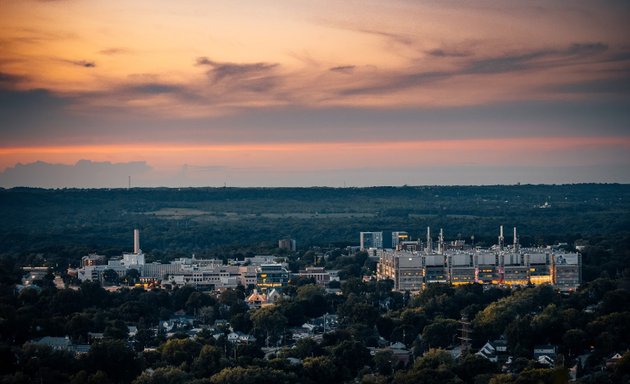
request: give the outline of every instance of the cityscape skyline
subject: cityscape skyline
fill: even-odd
[[[379,1],[337,3],[296,1],[268,4],[143,1],[126,4],[66,0],[11,2],[2,5],[0,49],[0,187],[115,187],[140,186],[298,186],[447,185],[541,183],[630,183],[630,77],[627,70],[630,59],[629,5],[619,1],[557,3],[549,1],[488,3]]]

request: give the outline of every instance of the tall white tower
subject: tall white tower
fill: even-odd
[[[504,243],[505,237],[504,239],[503,225],[501,225],[500,228],[500,233],[498,238],[499,248],[501,250],[505,249],[504,248]]]
[[[139,235],[139,229],[134,229],[134,248],[133,253],[123,253],[123,264],[127,266],[136,266],[145,264],[145,256],[140,248]]]
[[[440,230],[438,244],[438,254],[443,254],[444,252],[444,242],[443,229],[441,228]]]
[[[427,227],[427,244],[425,250],[426,253],[428,254],[432,253],[432,240],[431,236],[430,227]]]
[[[134,229],[134,249],[133,253],[136,254],[140,253],[140,240],[139,229]]]

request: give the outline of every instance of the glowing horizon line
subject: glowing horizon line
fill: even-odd
[[[92,152],[97,154],[114,153],[124,153],[154,151],[171,152],[203,152],[212,151],[223,152],[256,151],[267,152],[280,151],[290,152],[311,149],[319,149],[328,148],[335,149],[348,148],[357,149],[412,148],[446,148],[450,147],[454,148],[464,146],[470,148],[476,147],[487,148],[491,147],[502,148],[529,145],[543,146],[549,148],[564,148],[585,145],[615,145],[630,146],[630,137],[619,136],[607,137],[557,137],[498,138],[470,139],[443,139],[377,142],[325,142],[309,143],[299,142],[256,144],[216,144],[212,145],[172,144],[157,143],[153,144],[114,144],[92,145],[25,146],[7,147],[0,147],[0,155],[33,154],[75,154]]]

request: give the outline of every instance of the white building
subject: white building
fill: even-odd
[[[501,245],[487,249],[476,249],[468,251],[444,249],[441,232],[436,253],[432,246],[427,246],[424,252],[381,250],[377,252],[379,259],[377,270],[377,279],[390,279],[394,281],[394,289],[401,291],[413,291],[421,289],[431,283],[450,283],[454,285],[475,283],[508,285],[547,284],[553,285],[563,291],[576,290],[581,281],[581,256],[577,253],[556,252],[551,248],[520,248],[516,236],[512,247]],[[501,232],[499,240],[502,245],[504,239]],[[428,230],[427,244],[431,244]]]

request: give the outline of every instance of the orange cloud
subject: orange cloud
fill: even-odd
[[[477,105],[509,100],[542,100],[586,97],[582,95],[553,92],[553,86],[593,80],[617,78],[628,62],[621,59],[628,44],[621,12],[594,5],[573,5],[578,11],[549,4],[530,7],[507,3],[499,7],[477,7],[473,4],[431,4],[366,2],[357,13],[356,4],[321,1],[317,6],[294,1],[279,7],[256,3],[203,3],[182,1],[175,4],[140,1],[124,6],[102,2],[7,2],[0,16],[1,33],[0,74],[21,79],[18,89],[46,89],[58,94],[72,95],[75,109],[119,108],[172,117],[197,117],[237,113],[242,108],[264,108],[289,105],[313,107],[330,106],[376,107]],[[180,92],[158,93],[133,91],[139,75],[153,74],[162,83],[177,87]],[[198,57],[208,57],[215,66],[211,70],[195,65]],[[605,51],[571,50],[575,47],[606,47]],[[234,76],[238,69],[248,76]],[[597,15],[585,20],[583,14]]]

